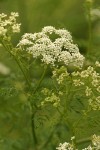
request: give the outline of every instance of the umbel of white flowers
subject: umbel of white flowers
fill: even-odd
[[[81,150],[100,150],[100,136],[98,136],[94,134],[95,135],[93,135],[91,140],[93,140],[91,142],[93,143],[87,147]],[[65,142],[63,144],[61,143],[60,142],[59,147],[55,148],[58,150],[79,150],[75,148],[73,142],[73,141],[75,138],[76,137],[72,137],[71,140],[72,142],[71,143]]]
[[[17,20],[16,20],[19,15],[18,13],[12,12],[11,13],[9,17],[5,14],[4,13],[0,14],[0,38],[3,39],[9,35],[11,36],[14,32],[15,33],[20,32],[20,25],[22,24],[17,23]]]
[[[25,33],[22,37],[22,38],[17,46],[22,49],[27,51],[29,53],[33,55],[33,58],[40,58],[43,63],[53,65],[51,66],[55,66],[55,64],[59,62],[63,62],[66,65],[72,64],[75,66],[81,67],[83,64],[84,58],[80,53],[78,48],[76,44],[73,44],[72,36],[71,35],[67,30],[63,29],[54,29],[56,28],[51,26],[47,26],[43,28],[41,32],[32,34],[30,33]],[[58,38],[54,38],[55,36]],[[51,38],[52,35],[53,38]]]

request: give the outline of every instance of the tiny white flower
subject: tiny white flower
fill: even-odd
[[[20,32],[20,25],[22,24],[15,24],[12,26],[13,32],[14,33],[15,33],[18,32],[16,33]]]
[[[100,9],[98,8],[94,8],[96,9],[91,9],[91,10],[90,14],[91,13],[92,20],[95,20],[100,18]]]
[[[5,36],[6,32],[7,34],[7,29],[3,28],[5,27],[0,27],[0,36]]]
[[[84,81],[83,83],[80,79],[74,79],[73,82],[75,86],[79,86],[84,85]]]
[[[97,89],[98,92],[100,92],[100,86],[98,86]]]
[[[86,96],[90,96],[92,93],[91,87],[90,89],[87,85],[86,88],[85,92]]]
[[[95,64],[97,67],[100,67],[100,62],[98,61],[96,61]]]

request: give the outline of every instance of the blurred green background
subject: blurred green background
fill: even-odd
[[[40,31],[42,27],[49,25],[52,25],[56,27],[62,28],[62,27],[66,28],[72,32],[75,35],[82,38],[86,36],[81,33],[87,34],[81,31],[86,30],[86,20],[84,14],[84,10],[83,6],[84,0],[72,0],[74,1],[66,0],[26,0],[0,0],[0,10],[1,12],[10,13],[11,11],[15,11],[19,12],[20,16],[20,21],[22,24],[22,32],[36,32]]]
[[[10,14],[10,12],[19,12],[19,22],[21,22],[21,34],[15,35],[13,41],[15,46],[21,38],[21,35],[28,32],[30,33],[39,32],[44,26],[51,25],[57,28],[65,28],[69,30],[73,36],[74,42],[78,44],[80,49],[80,52],[84,54],[87,58],[90,64],[91,62],[96,60],[100,60],[100,18],[96,20],[92,23],[92,48],[90,51],[89,56],[87,56],[88,30],[88,23],[86,18],[85,7],[85,0],[0,0],[0,13],[5,13]],[[0,47],[0,63],[3,63],[6,67],[10,68],[11,75],[6,75],[0,74],[0,150],[32,150],[33,145],[30,124],[30,113],[29,108],[27,104],[25,95],[23,89],[23,85],[22,81],[23,77],[18,67],[15,62],[4,49],[5,48]],[[94,131],[98,133],[98,127],[96,126],[86,134],[91,135]],[[100,7],[100,0],[95,0],[93,8]],[[41,69],[35,66],[36,71],[38,72],[37,76],[41,73]],[[45,125],[48,131],[50,121],[47,121]],[[44,134],[46,131],[40,127],[41,134]],[[48,146],[47,150],[51,150]],[[55,148],[52,146],[52,150]],[[64,129],[59,128],[63,131]],[[96,118],[98,115],[96,113]],[[16,91],[17,88],[17,93]],[[44,135],[47,136],[49,135]]]

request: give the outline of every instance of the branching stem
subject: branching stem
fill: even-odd
[[[10,49],[12,49],[10,47],[6,46],[4,42],[2,40],[1,42],[4,47],[8,52],[14,59],[19,67],[22,73],[23,74],[26,81],[30,89],[31,86],[29,81],[24,71],[24,70],[17,57],[11,53]]]
[[[29,81],[27,76],[20,62],[16,56],[12,54],[11,49],[12,51],[13,47],[11,48],[2,41],[1,42],[2,44],[7,51],[14,59],[18,65],[25,79],[27,84],[28,84],[29,89],[31,89],[31,86],[30,81]],[[32,133],[34,141],[35,149],[36,150],[37,150],[37,143],[38,143],[35,130],[34,120],[34,116],[35,114],[33,110],[33,106],[30,101],[32,113],[31,115],[31,119]],[[32,95],[35,94],[35,93],[38,89],[43,79],[45,72],[44,72],[36,88],[32,94],[31,92]]]

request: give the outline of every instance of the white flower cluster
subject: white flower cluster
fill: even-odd
[[[80,79],[75,79],[74,78],[73,83],[75,86],[79,86],[84,85],[84,81],[83,83]]]
[[[93,20],[100,19],[100,8],[94,8],[96,9],[91,9],[91,13],[90,11],[92,19]]]
[[[49,103],[51,103],[54,107],[58,107],[60,103],[60,96],[59,98],[60,92],[59,95],[57,95],[53,92],[46,88],[45,88],[40,92],[44,93],[42,94],[46,96],[42,102],[41,101],[41,106],[43,106]]]
[[[56,78],[58,84],[63,84],[65,81],[68,76],[69,78],[69,73],[68,72],[64,66],[61,66],[60,69],[56,68],[52,73],[53,73],[53,76],[51,77]]]
[[[8,34],[17,33],[15,32],[20,32],[20,23],[19,25],[16,21],[16,18],[19,16],[18,13],[12,12],[11,13],[9,17],[5,14],[4,13],[0,14],[0,37],[2,37],[2,38],[8,35]]]
[[[92,139],[92,143],[95,150],[100,150],[100,136],[93,135]]]
[[[91,87],[90,89],[87,85],[86,88],[85,92],[86,96],[91,96],[92,92]]]
[[[92,144],[90,145],[86,148],[82,149],[83,150],[100,150],[100,136],[93,135],[92,138]],[[55,149],[59,150],[79,150],[75,148],[74,149],[74,145],[66,142],[62,144],[61,142],[59,145],[60,146]],[[72,141],[72,138],[71,139]]]
[[[85,96],[88,101],[89,106],[90,106],[89,108],[93,110],[100,110],[100,74],[93,68],[95,67],[90,66],[86,68],[88,69],[83,70],[75,71],[71,73],[68,72],[66,67],[65,66],[61,66],[63,67],[57,68],[52,72],[53,74],[52,78],[56,81],[59,86],[60,87],[64,89],[62,90],[67,89],[64,87],[69,86],[69,88],[71,83],[72,85],[73,90],[69,92],[77,91],[75,92],[80,91],[82,90],[82,93],[81,94]],[[95,63],[96,67],[99,67],[99,63],[97,62]],[[66,90],[65,92],[67,92]]]
[[[60,146],[55,149],[60,150],[78,150],[74,148],[74,142],[75,136],[71,137],[71,139],[72,143],[64,142],[63,144],[61,143],[58,145]]]
[[[95,62],[96,67],[100,67],[100,62],[98,61]]]
[[[100,136],[93,135],[92,138],[92,144],[90,145],[86,148],[82,149],[83,150],[100,150]]]
[[[75,86],[84,86],[85,90],[85,94],[88,98],[89,96],[89,104],[93,110],[100,110],[100,95],[99,97],[100,93],[100,74],[97,72],[96,71],[93,67],[89,66],[87,69],[79,72],[80,71],[74,72],[72,74],[73,78],[73,82]],[[100,64],[97,62],[94,64],[97,66]]]
[[[62,62],[66,65],[73,64],[75,66],[82,66],[83,64],[84,58],[80,53],[78,48],[77,45],[73,44],[72,36],[71,35],[67,30],[63,29],[58,29],[58,30],[51,26],[46,26],[48,27],[44,27],[41,32],[32,34],[30,32],[29,34],[27,33],[23,35],[21,40],[17,46],[22,48],[24,49],[33,55],[33,58],[40,58],[43,63],[50,64],[54,66],[56,63],[57,62]],[[57,36],[57,38],[55,39],[51,38],[51,36],[53,37]]]
[[[62,144],[61,142],[59,145],[60,146],[55,149],[59,150],[74,150],[73,145],[69,143],[66,142]]]

